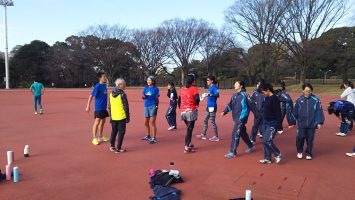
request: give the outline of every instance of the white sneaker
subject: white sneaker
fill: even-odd
[[[340,136],[343,137],[347,135],[344,133],[338,132],[340,133],[336,133],[337,136]]]
[[[283,129],[282,131],[278,131],[278,134],[282,134],[283,133]]]
[[[256,134],[260,137],[258,138],[262,138],[263,137],[260,133]]]
[[[312,160],[313,158],[310,156],[306,156],[307,161],[308,160]]]
[[[195,136],[200,139],[205,140],[207,139],[206,136],[207,135],[201,134]]]
[[[37,115],[39,113],[36,112],[33,114]]]
[[[346,153],[347,156],[355,158],[355,152],[351,153]]]
[[[275,163],[280,163],[281,161],[281,153],[280,155],[275,157]]]
[[[40,112],[41,116],[43,114],[43,110],[41,108]]]
[[[174,130],[175,128],[175,126],[172,126],[168,128],[168,131]]]
[[[298,153],[297,156],[297,158],[302,159],[303,158],[303,154],[302,153]]]
[[[216,136],[214,136],[208,139],[211,141],[216,142],[220,141],[220,139]]]

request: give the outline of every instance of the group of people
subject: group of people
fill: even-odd
[[[313,143],[316,130],[321,128],[324,123],[324,116],[321,102],[318,97],[313,94],[313,86],[306,82],[302,87],[303,94],[293,103],[292,99],[286,90],[284,81],[280,83],[281,88],[275,90],[271,84],[260,79],[250,97],[246,92],[245,82],[237,80],[234,85],[235,92],[231,97],[229,102],[221,113],[222,117],[231,112],[234,123],[230,148],[225,157],[230,158],[236,157],[240,139],[241,138],[247,146],[246,153],[253,153],[257,135],[262,140],[264,156],[260,163],[267,164],[272,162],[272,154],[276,163],[280,162],[282,158],[281,152],[274,142],[277,133],[282,134],[283,130],[282,123],[286,117],[289,129],[297,126],[296,146],[297,158],[301,159],[305,157],[308,161],[313,159]],[[169,126],[168,131],[173,131],[177,129],[176,117],[178,108],[180,109],[181,119],[186,125],[186,131],[184,153],[195,153],[195,148],[192,142],[192,135],[198,116],[198,109],[200,102],[207,98],[203,129],[202,133],[196,135],[197,139],[208,140],[215,142],[219,142],[218,127],[216,123],[217,111],[217,100],[220,96],[215,76],[208,76],[207,80],[208,92],[204,93],[200,97],[198,88],[194,84],[196,79],[194,74],[187,74],[186,83],[180,90],[179,96],[173,82],[169,82],[167,96],[169,100],[169,106],[165,116]],[[125,90],[126,85],[125,80],[120,78],[115,81],[115,86],[108,96],[105,72],[98,72],[98,78],[99,82],[95,85],[87,103],[86,112],[90,111],[91,100],[95,99],[94,123],[92,130],[92,143],[98,146],[101,142],[110,141],[111,145],[110,150],[116,153],[126,152],[122,145],[126,131],[126,124],[130,122],[130,115],[128,99]],[[154,76],[148,76],[147,83],[142,92],[142,98],[144,102],[145,129],[146,135],[141,139],[152,144],[157,143],[157,133],[156,118],[158,113],[160,93]],[[352,82],[348,81],[342,84],[340,88],[344,90],[340,97],[344,99],[330,102],[327,109],[328,113],[336,116],[341,120],[340,131],[335,135],[344,137],[353,129],[353,121],[355,98],[355,90]],[[31,85],[30,89],[33,94],[35,114],[37,114],[37,103],[40,108],[40,115],[43,111],[40,97],[45,93],[43,84],[36,82]],[[107,116],[109,117],[112,128],[110,139],[102,135]],[[254,121],[250,136],[248,134],[246,128],[250,112],[254,114]],[[213,137],[207,138],[207,134],[209,121],[211,121],[214,133]],[[353,150],[345,155],[355,158],[355,144]]]

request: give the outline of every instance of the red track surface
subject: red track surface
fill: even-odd
[[[91,129],[93,121],[93,113],[87,114],[85,108],[89,90],[61,90],[47,90],[43,100],[45,115],[35,116],[33,112],[31,94],[26,90],[0,91],[0,167],[4,173],[6,162],[6,150],[15,150],[15,164],[20,168],[20,183],[15,183],[8,181],[0,183],[0,199],[147,199],[152,193],[148,184],[148,172],[149,168],[168,169],[170,161],[174,161],[186,182],[175,186],[183,191],[183,199],[225,199],[243,196],[246,189],[251,189],[254,199],[355,199],[355,160],[344,155],[351,150],[355,142],[354,132],[344,138],[335,136],[339,124],[336,118],[327,114],[325,126],[317,132],[314,150],[314,161],[297,160],[295,149],[295,129],[291,130],[286,129],[285,134],[276,136],[276,142],[283,154],[282,164],[261,165],[257,161],[262,158],[262,146],[258,141],[255,153],[249,154],[243,153],[246,147],[242,141],[239,150],[239,157],[229,160],[224,158],[224,154],[228,151],[233,123],[230,115],[224,118],[218,117],[217,121],[222,141],[217,143],[193,139],[194,144],[199,148],[196,154],[184,155],[183,150],[185,126],[178,120],[178,131],[168,132],[168,127],[164,116],[168,105],[164,90],[162,94],[158,120],[158,144],[151,145],[139,139],[144,136],[143,119],[143,106],[139,90],[127,90],[132,115],[123,146],[128,149],[127,153],[118,155],[109,151],[109,143],[93,146],[91,142]],[[199,119],[193,135],[201,133],[205,102],[203,102],[199,111]],[[226,105],[232,91],[223,91],[219,103],[220,110]],[[29,158],[23,158],[23,146],[30,144],[31,153]],[[320,95],[324,105],[337,96]],[[110,123],[105,125],[105,135],[110,136]],[[248,126],[249,134],[253,120],[251,116]]]

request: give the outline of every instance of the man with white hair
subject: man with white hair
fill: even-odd
[[[122,148],[122,144],[126,130],[126,123],[129,123],[130,119],[129,106],[127,96],[125,92],[124,92],[126,85],[125,80],[120,78],[115,81],[116,86],[113,90],[110,95],[109,100],[109,110],[110,112],[112,129],[110,141],[111,143],[110,151],[112,151],[115,153],[125,152],[126,150]],[[115,146],[115,141],[118,134],[117,143],[117,149]]]

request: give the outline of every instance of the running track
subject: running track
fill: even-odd
[[[20,182],[15,184],[9,181],[0,183],[0,199],[53,199],[147,199],[152,193],[148,184],[148,172],[149,168],[168,169],[170,161],[174,161],[176,167],[181,173],[186,182],[175,186],[183,191],[182,199],[226,199],[243,196],[246,189],[251,189],[254,199],[355,199],[355,160],[344,155],[351,150],[355,142],[354,132],[344,138],[335,136],[339,124],[336,118],[325,113],[326,119],[325,126],[316,134],[313,161],[297,160],[295,150],[295,129],[291,130],[287,129],[283,135],[278,135],[275,140],[283,155],[281,164],[260,165],[257,161],[262,158],[262,146],[258,141],[255,152],[251,154],[243,153],[246,147],[242,141],[239,150],[239,157],[230,160],[223,158],[230,145],[231,132],[233,125],[230,114],[224,118],[216,117],[222,141],[215,143],[207,141],[200,141],[193,137],[193,143],[199,148],[196,154],[184,155],[183,150],[185,126],[178,120],[178,131],[172,132],[165,131],[168,127],[164,117],[168,104],[165,91],[161,91],[161,103],[158,119],[158,144],[151,145],[139,139],[144,136],[143,119],[143,106],[139,90],[127,90],[131,112],[131,122],[127,129],[124,146],[129,151],[124,154],[115,154],[109,151],[109,142],[94,147],[91,143],[91,130],[94,114],[86,114],[85,107],[90,90],[53,89],[46,91],[43,100],[45,115],[35,116],[32,110],[32,98],[29,90],[20,90],[0,91],[0,168],[4,173],[6,162],[6,150],[15,150],[16,165],[20,168]],[[224,108],[233,91],[222,91],[221,97],[218,101],[220,111]],[[201,132],[205,105],[205,100],[199,110],[199,119],[193,135]],[[31,154],[29,158],[22,158],[23,148],[26,143],[30,145]],[[337,97],[328,95],[319,95],[324,105]],[[109,137],[111,124],[107,123],[105,127],[105,135]],[[253,121],[250,116],[248,127],[249,134]],[[292,93],[293,98],[297,95]]]

